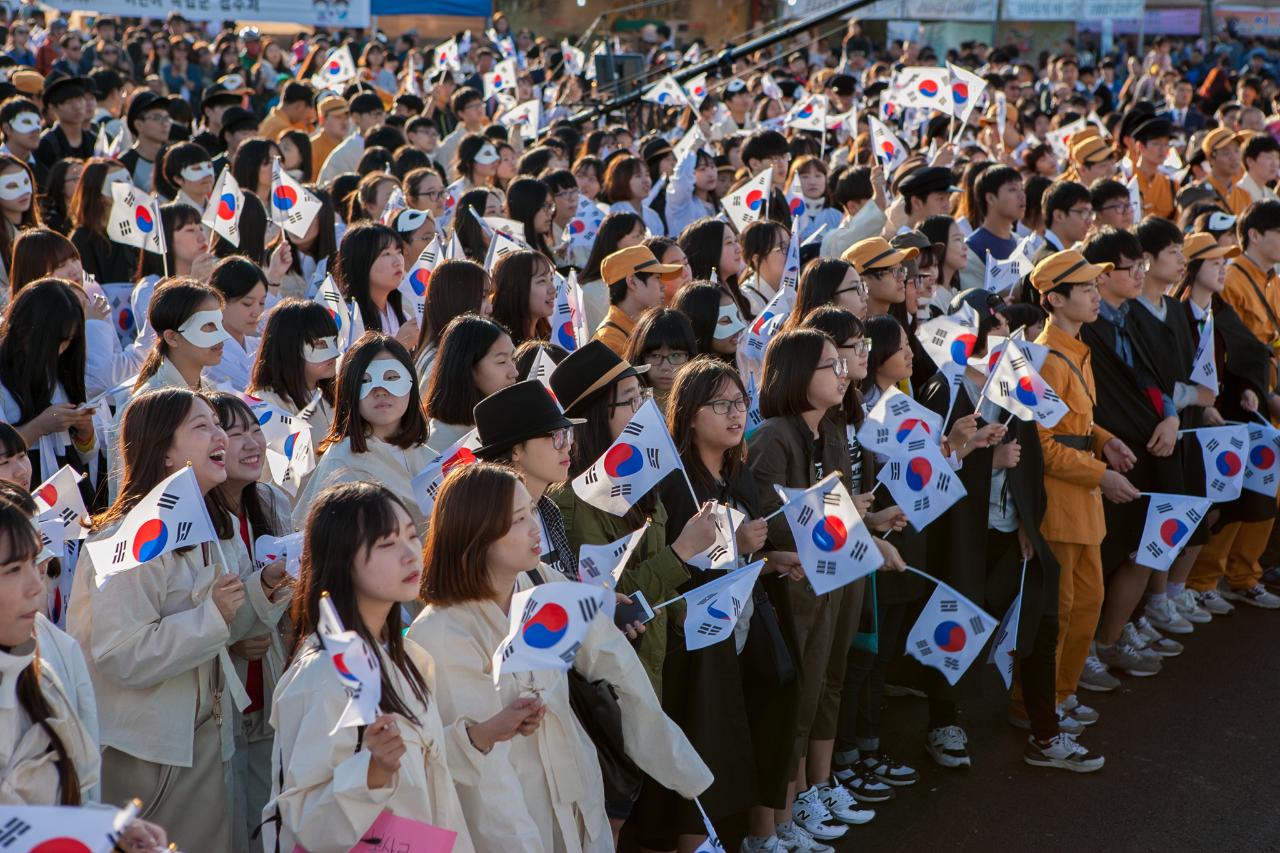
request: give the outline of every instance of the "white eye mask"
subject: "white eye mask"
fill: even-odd
[[[30,178],[24,171],[0,177],[0,199],[12,201],[32,194],[32,184]]]
[[[379,358],[373,360],[365,371],[365,376],[360,389],[360,399],[366,398],[377,388],[382,388],[392,396],[399,397],[408,395],[413,387],[414,377],[401,362],[393,358]]]
[[[716,326],[713,333],[714,340],[724,340],[736,335],[744,329],[746,325],[741,316],[739,309],[736,304],[720,305]]]
[[[112,185],[116,183],[129,183],[131,180],[130,173],[124,169],[116,169],[108,174],[102,186],[102,194],[108,198],[112,198]]]
[[[194,313],[179,327],[178,332],[190,343],[194,346],[204,348],[210,348],[229,339],[230,335],[224,328],[222,320],[223,316],[221,310],[208,310]],[[211,331],[206,331],[202,328],[207,324],[212,324],[215,328]]]
[[[187,166],[180,170],[180,175],[184,180],[194,182],[213,176],[214,170],[211,162],[205,161],[191,166]]]
[[[313,344],[304,344],[303,351],[304,360],[309,363],[318,364],[334,359],[338,356],[338,337],[330,336],[318,340]]]
[[[489,165],[498,162],[500,157],[496,149],[491,145],[485,144],[477,153],[474,158],[474,162],[480,165]]]
[[[395,220],[395,224],[396,230],[403,234],[411,234],[417,231],[426,221],[430,215],[425,211],[407,209],[400,212]]]
[[[10,124],[14,131],[20,133],[28,133],[39,130],[41,126],[41,122],[40,118],[37,114],[29,112],[24,112],[15,117]]]

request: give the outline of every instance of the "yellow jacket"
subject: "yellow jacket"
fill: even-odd
[[[607,313],[592,337],[602,341],[619,357],[623,357],[636,324],[629,316],[616,305],[610,305]]]

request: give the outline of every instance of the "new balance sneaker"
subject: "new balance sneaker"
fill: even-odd
[[[823,802],[815,785],[800,793],[794,802],[793,815],[794,823],[815,839],[823,842],[840,838],[847,832],[847,827],[836,823],[834,817]]]
[[[1131,622],[1126,624],[1122,630],[1122,642],[1126,642],[1145,659],[1159,661],[1160,655],[1150,647],[1146,639],[1139,633],[1135,624]]]
[[[779,853],[834,853],[834,848],[819,841],[794,821],[777,824],[776,829]],[[843,831],[845,827],[839,827]]]
[[[1222,591],[1222,596],[1231,601],[1246,603],[1262,609],[1280,609],[1280,596],[1265,590],[1267,589],[1260,583],[1246,589],[1236,589],[1228,587]]]
[[[1090,752],[1076,741],[1072,735],[1060,734],[1045,744],[1038,743],[1034,737],[1029,737],[1024,753],[1024,762],[1033,766],[1057,768],[1083,773],[1094,772],[1102,768],[1106,760],[1102,756]]]
[[[835,765],[833,769],[834,778],[848,790],[856,801],[873,803],[888,801],[895,796],[894,788],[882,781],[856,761],[854,764],[845,766]]]
[[[1164,637],[1151,623],[1145,615],[1138,618],[1135,623],[1139,636],[1145,640],[1148,647],[1162,657],[1176,657],[1184,651],[1183,645],[1169,638]]]
[[[1161,671],[1160,657],[1151,658],[1143,656],[1134,646],[1123,638],[1114,645],[1097,644],[1097,655],[1099,660],[1110,668],[1119,670],[1129,675],[1141,677],[1153,676]]]
[[[1197,624],[1206,624],[1212,621],[1213,615],[1199,604],[1195,591],[1187,588],[1177,597],[1171,599],[1179,613],[1190,622]]]
[[[858,825],[867,823],[875,817],[875,810],[858,807],[858,803],[847,789],[841,784],[833,779],[829,784],[818,787],[818,793],[819,797],[830,813],[837,820],[847,825]]]
[[[894,760],[881,751],[865,755],[860,760],[861,765],[883,783],[896,787],[913,785],[920,779],[917,771],[910,767]]]
[[[1094,709],[1081,703],[1075,694],[1071,694],[1059,705],[1059,711],[1063,714],[1085,726],[1094,725],[1100,718],[1099,713]]]
[[[926,749],[936,763],[945,768],[969,768],[972,764],[966,748],[967,736],[962,728],[954,725],[932,729],[926,736]]]
[[[1181,634],[1189,634],[1194,632],[1194,625],[1181,614],[1170,600],[1166,599],[1158,603],[1149,602],[1144,609],[1145,616],[1155,628],[1164,633]]]
[[[1216,590],[1209,590],[1195,593],[1197,601],[1202,608],[1206,610],[1214,616],[1222,616],[1229,615],[1234,612],[1234,607]]]
[[[1091,654],[1086,659],[1084,669],[1078,683],[1078,687],[1097,692],[1110,692],[1121,686],[1120,680],[1110,674],[1106,666],[1096,656]]]
[[[739,853],[783,853],[784,848],[780,844],[779,840],[776,834],[768,837],[748,836],[744,837],[739,849]]]
[[[1069,716],[1060,705],[1056,710],[1059,731],[1063,733],[1076,734],[1084,733],[1085,724]],[[1029,718],[1009,712],[1007,719],[1009,723],[1016,728],[1031,731],[1031,724]]]

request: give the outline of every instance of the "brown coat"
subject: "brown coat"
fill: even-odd
[[[1107,467],[1101,456],[1102,447],[1115,436],[1094,423],[1093,416],[1096,391],[1089,347],[1054,324],[1051,316],[1036,342],[1051,348],[1052,352],[1043,365],[1042,377],[1071,409],[1052,429],[1038,427],[1044,462],[1047,506],[1040,530],[1047,541],[1092,545],[1100,544],[1106,532],[1100,488],[1101,478]],[[1055,436],[1091,436],[1091,452],[1076,450],[1055,440]]]

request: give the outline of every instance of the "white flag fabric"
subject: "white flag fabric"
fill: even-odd
[[[1248,458],[1243,485],[1243,488],[1273,499],[1277,493],[1277,487],[1280,483],[1277,478],[1280,456],[1280,431],[1270,426],[1259,423],[1248,424],[1250,444]]]
[[[535,379],[541,383],[558,406],[559,402],[550,386],[549,378],[556,365],[545,348],[539,347],[525,379]]]
[[[692,106],[696,109],[700,108],[708,93],[708,74],[704,72],[686,81],[684,87],[688,95]]]
[[[748,406],[746,421],[744,432],[748,439],[762,423],[764,419],[760,411],[759,393],[755,373],[750,373],[747,378],[746,391]]]
[[[783,92],[771,74],[766,71],[758,80],[762,95],[780,101],[784,98]]]
[[[737,567],[739,555],[736,539],[736,532],[746,519],[745,515],[727,504],[716,504],[713,516],[716,529],[716,538],[714,543],[704,551],[691,557],[685,564],[703,570],[726,571]]]
[[[321,202],[283,169],[280,158],[275,157],[272,166],[272,176],[270,214],[271,221],[278,225],[290,234],[299,239],[305,238],[310,225],[322,208]]]
[[[158,203],[153,196],[125,182],[116,182],[110,186],[113,201],[107,228],[108,237],[115,242],[143,249],[154,254],[165,255],[166,247]]]
[[[771,189],[772,167],[767,167],[736,190],[727,194],[722,200],[722,207],[735,229],[740,233],[750,224],[764,217]]]
[[[688,105],[689,101],[687,94],[671,74],[667,74],[646,90],[641,97],[643,101],[669,107],[682,106]]]
[[[683,625],[687,651],[694,651],[708,647],[731,636],[738,619],[751,598],[753,587],[765,562],[761,560],[729,573],[685,593],[686,611]]]
[[[986,260],[984,278],[984,289],[991,293],[1002,294],[1009,293],[1032,268],[1030,261],[1023,253],[1016,251],[1003,261],[988,253]]]
[[[571,44],[566,40],[562,40],[560,45],[565,73],[570,76],[579,76],[584,73],[586,65],[586,56],[584,52]]]
[[[120,122],[120,131],[114,138],[110,144],[107,151],[107,156],[114,159],[118,159],[133,147],[134,140],[128,126],[127,122]]]
[[[747,328],[743,330],[739,337],[736,358],[741,375],[749,377],[762,373],[762,366],[767,347],[772,338],[781,328],[793,309],[795,301],[795,291],[786,287],[781,287]]]
[[[993,370],[1002,354],[1008,338],[988,335],[988,351],[986,356],[970,358],[968,365],[987,375]],[[1026,340],[1022,335],[1023,330],[1019,329],[1012,336],[1023,356],[1029,359],[1033,367],[1038,371],[1043,370],[1043,365],[1049,353],[1048,347]]]
[[[99,126],[95,140],[93,157],[110,157],[110,141],[106,129],[107,122],[103,121]]]
[[[456,211],[456,208],[462,197],[469,190],[465,178],[461,178],[446,187],[444,195],[444,212],[437,222],[440,232],[448,228]],[[452,242],[446,246],[445,257],[451,259],[465,259],[460,243],[456,239],[456,229],[454,229]],[[456,255],[454,252],[456,243]]]
[[[1149,501],[1140,545],[1137,552],[1136,562],[1153,570],[1162,572],[1167,571],[1211,507],[1212,503],[1208,498],[1158,493],[1148,493]]]
[[[807,489],[793,489],[775,485],[775,489],[785,502],[783,512],[792,533],[797,554],[815,594],[825,594],[855,581],[879,569],[884,564],[884,558],[872,539],[846,488],[837,476],[829,476]]]
[[[909,154],[907,147],[896,135],[892,133],[884,123],[874,116],[868,116],[873,151],[884,170],[886,176],[891,175],[908,158]]]
[[[1011,339],[1006,341],[993,371],[984,387],[983,397],[1024,421],[1034,420],[1045,428],[1054,427],[1070,409],[1044,380],[1028,358],[1021,351],[1022,344]]]
[[[800,257],[800,226],[793,222],[784,263],[784,269],[780,281],[780,289],[794,292],[797,288],[801,270]]]
[[[523,244],[500,231],[495,231],[490,240],[484,266],[491,275],[496,264],[499,260],[524,248]]]
[[[948,62],[947,67],[949,74],[952,112],[959,120],[960,126],[964,126],[987,86],[985,79],[963,68]]]
[[[1136,174],[1126,182],[1126,186],[1129,191],[1130,203],[1133,215],[1133,220],[1135,223],[1140,222],[1143,217],[1144,206],[1139,185]]]
[[[1003,680],[1007,689],[1011,689],[1017,654],[1016,648],[1022,598],[1021,588],[1000,623],[988,655],[987,662],[995,665]]]
[[[593,243],[607,214],[599,205],[584,195],[580,195],[577,208],[573,217],[566,227],[570,248],[588,251]]]
[[[972,355],[977,342],[977,336],[972,329],[953,316],[943,315],[921,324],[916,331],[916,337],[937,366],[941,368],[946,365],[966,366],[969,359]]]
[[[33,853],[112,853],[120,834],[137,815],[136,808],[118,810],[111,808],[7,804],[0,809],[0,850]]]
[[[582,309],[583,295],[576,276],[576,271],[571,269],[567,277],[562,279],[557,276],[557,289],[551,322],[552,326],[550,341],[571,353],[578,348],[580,339],[583,343],[591,339],[585,323],[585,313]]]
[[[641,406],[605,453],[571,483],[577,497],[596,507],[619,516],[623,515],[668,474],[683,467],[662,415],[653,399],[649,399]]]
[[[282,536],[264,535],[258,537],[254,545],[254,556],[256,568],[261,569],[275,562],[283,560],[288,574],[293,578],[298,579],[305,534],[303,530]]]
[[[273,482],[292,497],[296,495],[304,480],[316,467],[317,459],[310,429],[304,422],[299,430],[267,441],[267,463]]]
[[[694,801],[697,806],[702,818],[708,837],[693,853],[725,853],[725,848],[716,831],[710,819],[696,797],[695,796]]]
[[[1195,354],[1191,371],[1189,375],[1190,381],[1216,392],[1220,389],[1216,363],[1213,316],[1211,311],[1206,314],[1200,332],[1200,338]]]
[[[938,110],[950,113],[952,111],[951,80],[950,74],[947,68],[915,66],[902,68],[896,74],[889,89],[891,101],[900,107],[907,108]]]
[[[1206,497],[1215,502],[1231,501],[1239,497],[1244,484],[1245,466],[1245,457],[1249,450],[1249,432],[1246,424],[1197,429],[1195,434],[1200,442],[1206,482]]]
[[[917,424],[910,432],[906,440],[880,469],[876,479],[884,484],[913,527],[920,531],[941,515],[957,501],[966,495],[967,491],[922,425]]]
[[[239,222],[244,202],[244,196],[229,167],[224,167],[211,195],[202,218],[202,224],[234,245],[239,247]]]
[[[1060,162],[1066,161],[1069,156],[1070,141],[1073,136],[1086,128],[1088,124],[1087,119],[1081,118],[1056,128],[1048,130],[1046,141],[1054,151]]]
[[[343,713],[330,732],[330,737],[342,728],[372,724],[376,718],[381,697],[381,663],[377,654],[359,634],[344,627],[328,595],[322,595],[319,602],[319,615],[317,634],[348,697],[348,702]]]
[[[347,83],[357,77],[357,71],[349,49],[345,44],[331,49],[327,55],[321,68],[312,78],[313,85],[319,89],[332,89],[337,91]]]
[[[514,594],[510,607],[510,630],[491,657],[495,685],[499,684],[502,675],[539,670],[553,670],[566,671],[571,667],[585,637],[598,613],[606,607],[606,599],[612,597],[612,593],[599,586],[576,582],[567,581],[541,584]]]
[[[651,522],[647,520],[639,529],[613,542],[602,545],[582,544],[578,556],[579,580],[583,583],[602,587],[609,592],[604,599],[606,613],[612,621],[616,610],[616,597],[612,594],[629,560],[649,529]]]
[[[426,519],[430,519],[434,508],[435,500],[445,477],[454,467],[473,463],[477,460],[473,452],[483,445],[476,430],[472,429],[447,449],[432,460],[414,477],[411,483],[415,498]]]
[[[484,97],[487,100],[502,92],[510,91],[515,89],[518,70],[516,63],[513,59],[504,59],[496,64],[493,71],[483,75]]]
[[[514,108],[503,113],[497,120],[500,124],[510,129],[519,128],[521,134],[524,139],[531,140],[536,139],[541,125],[542,115],[542,105],[540,100],[532,99],[521,103]]]
[[[785,191],[788,207],[793,219],[804,215],[807,211],[807,204],[802,191],[802,187],[799,174],[795,174]]]
[[[326,275],[313,300],[325,307],[333,318],[338,329],[339,350],[344,353],[363,332],[363,322],[358,308],[344,299],[331,275]]]
[[[132,569],[179,548],[217,540],[216,535],[193,469],[188,466],[164,479],[130,511],[112,536],[85,544],[94,563],[97,582],[100,589],[113,575]]]
[[[78,540],[86,537],[89,529],[82,523],[88,520],[88,513],[78,486],[85,476],[69,466],[64,466],[32,492],[37,506],[37,518],[43,521],[57,519],[62,527],[64,540]]]
[[[905,651],[926,666],[932,667],[942,672],[950,684],[954,686],[981,652],[989,634],[996,628],[998,622],[973,602],[945,583],[939,582],[908,636]]]
[[[858,440],[864,447],[879,453],[888,455],[898,452],[914,428],[919,424],[935,443],[941,442],[943,424],[940,416],[896,388],[892,388],[885,392],[873,407],[857,433]]]
[[[424,320],[425,304],[431,275],[440,261],[442,252],[438,232],[423,250],[415,262],[406,273],[398,288],[402,298],[402,304],[411,309],[409,315],[415,319],[421,329]]]
[[[819,132],[825,132],[827,120],[828,103],[825,95],[819,93],[808,95],[800,99],[787,114],[785,122],[789,128]]]
[[[458,72],[461,67],[459,46],[455,37],[451,38],[434,48],[435,66],[439,68],[448,68]]]

